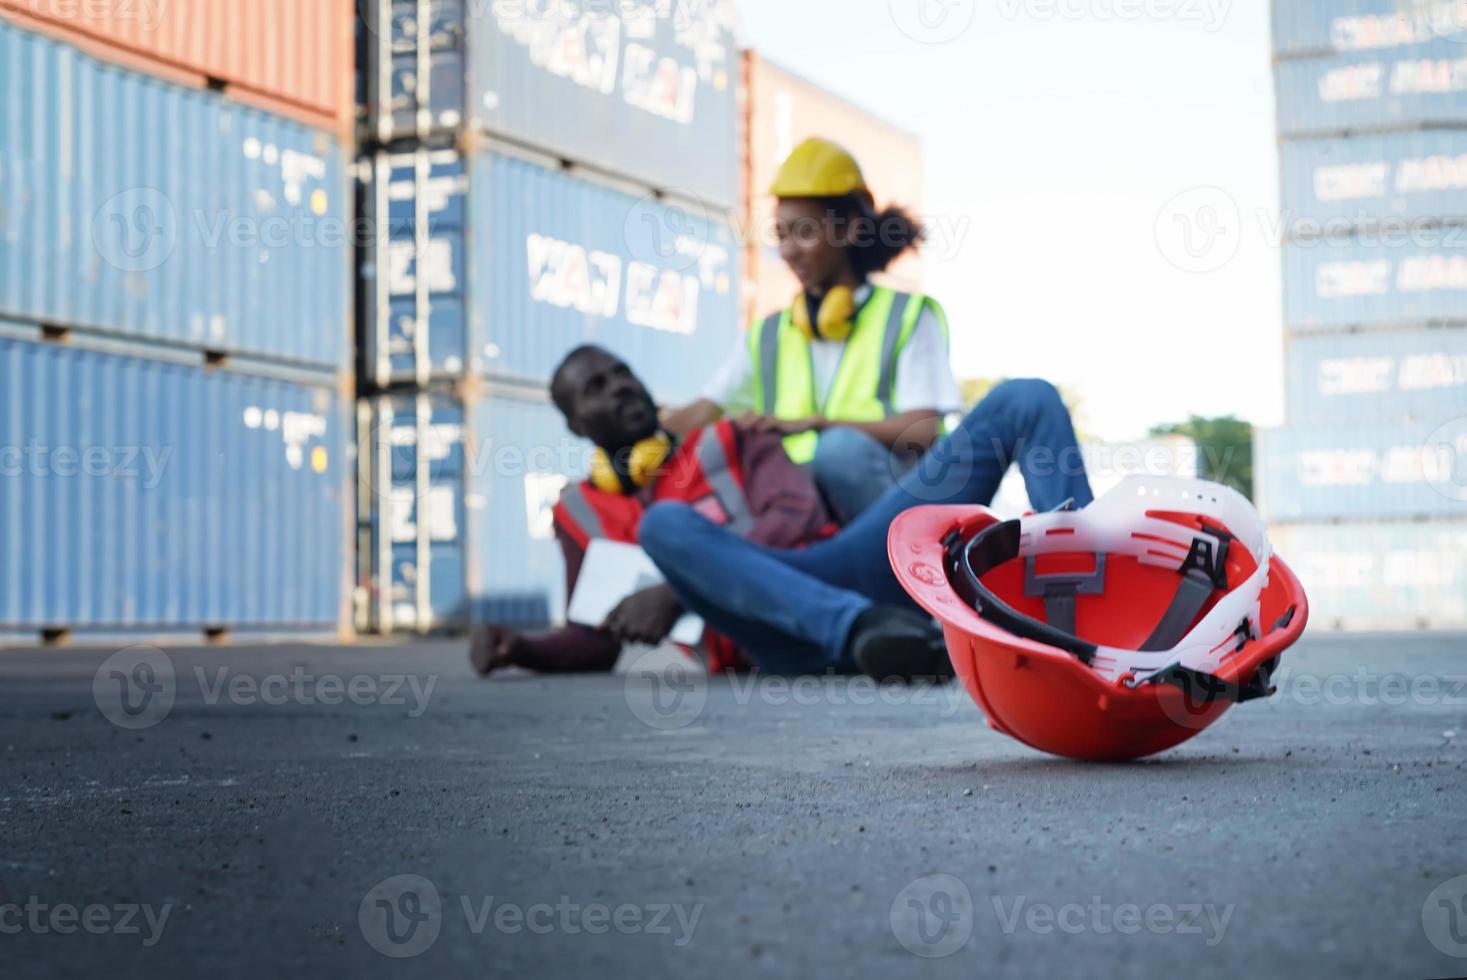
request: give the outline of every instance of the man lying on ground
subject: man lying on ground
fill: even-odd
[[[1007,381],[998,387],[873,505],[836,536],[799,551],[768,547],[738,537],[683,503],[654,503],[642,521],[639,538],[682,606],[698,614],[710,626],[749,650],[777,650],[813,672],[854,666],[872,677],[909,679],[952,673],[943,641],[929,618],[918,612],[894,577],[887,551],[888,526],[906,509],[923,504],[989,504],[1011,462],[1018,461],[1032,504],[1042,512],[1072,501],[1081,508],[1093,499],[1069,414],[1054,386],[1040,380]]]
[[[679,442],[663,431],[652,396],[623,361],[598,347],[582,347],[569,354],[553,375],[550,392],[572,432],[597,446],[590,478],[568,489],[554,511],[556,533],[565,556],[570,595],[574,593],[589,546],[596,539],[637,543],[644,513],[656,504],[674,502],[706,523],[758,548],[801,548],[833,533],[831,518],[808,474],[789,460],[778,434],[761,432],[727,421],[694,431]],[[481,675],[512,665],[543,672],[610,671],[625,643],[663,643],[687,609],[672,588],[657,584],[623,600],[598,629],[575,625],[529,636],[494,624],[475,629],[470,660]],[[710,671],[754,665],[769,672],[796,673],[827,670],[829,657],[811,658],[803,648],[753,640],[739,645],[711,631],[704,637]],[[908,623],[899,619],[896,631],[877,618],[858,632],[869,647],[913,643]],[[801,615],[801,596],[788,596],[789,616]],[[848,657],[836,658],[844,669],[855,662]]]

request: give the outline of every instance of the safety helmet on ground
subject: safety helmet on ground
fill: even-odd
[[[782,165],[769,192],[773,196],[780,198],[811,198],[840,197],[857,193],[870,193],[858,163],[848,151],[833,142],[818,138],[811,138],[800,144]]]
[[[1090,760],[1126,760],[1157,753],[1187,740],[1219,718],[1233,704],[1273,694],[1268,680],[1281,654],[1301,636],[1308,619],[1308,601],[1296,576],[1272,551],[1263,523],[1248,499],[1230,488],[1199,480],[1132,476],[1086,509],[1062,509],[1007,522],[980,506],[929,506],[906,511],[890,527],[889,556],[899,581],[920,605],[942,622],[948,651],[958,676],[995,729],[1051,754]]]

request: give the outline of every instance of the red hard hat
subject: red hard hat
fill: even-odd
[[[1224,486],[1195,480],[1131,477],[1087,509],[1066,509],[1007,522],[981,506],[929,506],[904,512],[889,529],[889,554],[895,574],[912,597],[943,624],[947,647],[958,676],[995,729],[1045,752],[1085,760],[1128,760],[1154,754],[1186,741],[1219,718],[1232,704],[1273,694],[1267,680],[1282,652],[1300,637],[1308,620],[1308,601],[1297,578],[1272,551],[1261,521],[1247,498]]]

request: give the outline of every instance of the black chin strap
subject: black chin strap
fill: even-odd
[[[1021,538],[1021,523],[1015,520],[991,525],[965,544],[959,531],[953,531],[944,542],[949,579],[961,598],[983,618],[1013,634],[1065,650],[1087,665],[1093,663],[1097,647],[1054,625],[1043,623],[1010,607],[983,585],[981,576],[996,567],[1018,557]]]

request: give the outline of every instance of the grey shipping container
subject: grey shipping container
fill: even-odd
[[[1328,628],[1381,629],[1426,627],[1438,629],[1467,629],[1467,521],[1453,521],[1278,525],[1270,528],[1271,542],[1300,578],[1310,600],[1312,622]]]
[[[1344,422],[1374,422],[1413,421],[1438,425],[1467,414],[1467,328],[1438,328],[1292,337],[1287,344],[1285,390],[1289,425],[1318,426]]]
[[[363,271],[363,374],[382,387],[480,376],[542,386],[559,360],[579,343],[600,343],[625,358],[665,403],[686,399],[711,375],[739,335],[737,249],[732,230],[721,216],[631,193],[529,160],[489,151],[467,158],[452,150],[420,150],[399,154],[380,153],[366,164],[365,209],[376,234]]]
[[[1256,496],[1261,510],[1270,521],[1290,522],[1429,517],[1436,518],[1467,518],[1467,416],[1437,421],[1390,424],[1341,423],[1333,426],[1288,428],[1260,431],[1255,438]]]
[[[0,631],[35,630],[128,632],[234,630],[335,632],[342,624],[345,561],[346,423],[337,394],[329,388],[203,368],[200,357],[157,360],[84,346],[37,342],[36,329],[3,324],[0,333],[0,530],[6,545],[0,573]]]
[[[1467,219],[1467,131],[1448,130],[1343,139],[1285,141],[1282,146],[1282,191],[1286,230],[1294,236],[1339,233],[1353,227],[1374,227],[1391,222],[1403,228],[1408,223]]]
[[[1467,323],[1467,226],[1383,229],[1379,232],[1288,243],[1284,247],[1285,323],[1290,330],[1302,333],[1362,327],[1414,326]]]
[[[722,208],[736,207],[739,195],[737,14],[732,0],[620,0],[614,3],[549,3],[537,0],[361,0],[367,17],[366,97],[369,132],[381,143],[430,137],[465,129],[504,137],[549,154],[672,191],[680,191]]]
[[[466,402],[450,395],[421,392],[364,399],[359,405],[359,440],[361,446],[359,628],[381,633],[457,631],[474,621],[491,621],[535,629],[562,618],[565,607],[565,567],[553,530],[552,509],[568,480],[585,476],[589,446],[569,433],[560,414],[542,398],[493,396]]]
[[[95,60],[63,44],[0,22],[0,315],[65,328],[76,328],[233,355],[265,358],[334,372],[346,369],[351,328],[348,187],[341,146],[325,133],[237,104],[209,91],[186,88]]]
[[[1286,137],[1339,135],[1349,132],[1410,129],[1467,125],[1467,47],[1459,40],[1439,39],[1412,48],[1347,54],[1329,58],[1280,62],[1276,67],[1279,133]]]
[[[1459,0],[1273,0],[1274,51],[1281,57],[1313,56],[1366,51],[1383,51],[1412,46],[1443,38],[1467,42],[1467,15]]]

